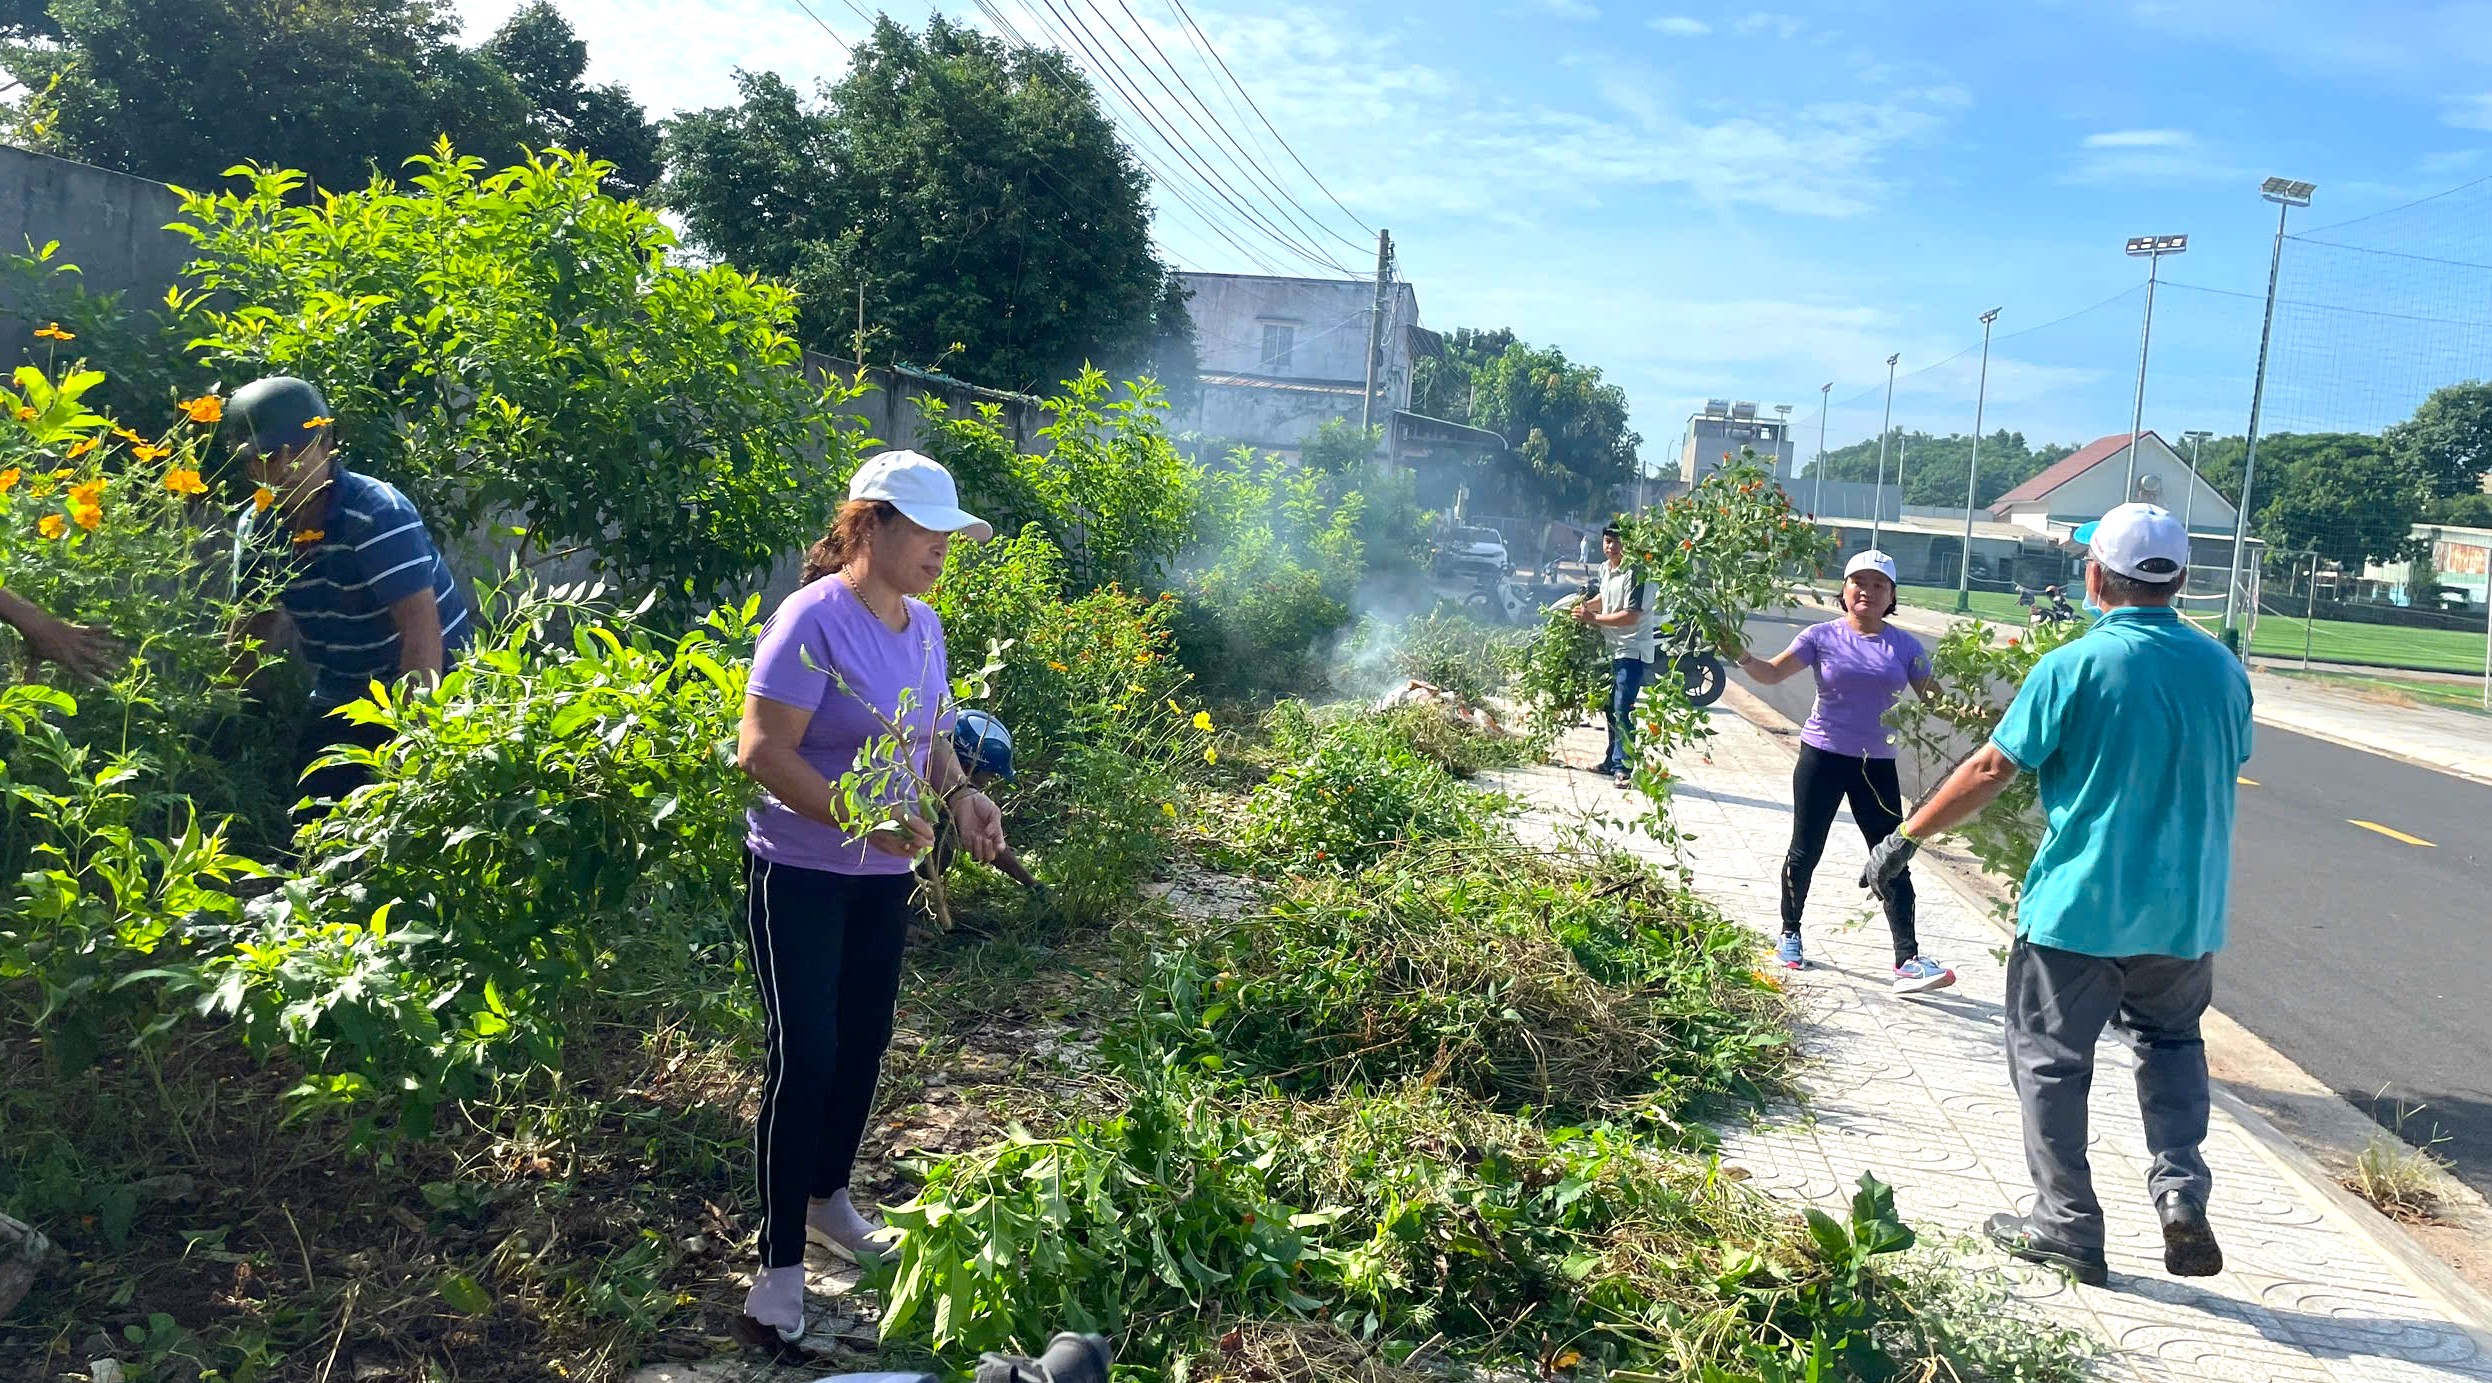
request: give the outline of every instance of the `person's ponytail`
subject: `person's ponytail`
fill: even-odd
[[[865,552],[875,532],[898,512],[895,506],[883,500],[848,500],[838,510],[825,534],[807,550],[800,573],[801,584],[808,584],[839,571]]]

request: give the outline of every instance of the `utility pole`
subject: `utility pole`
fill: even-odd
[[[1393,247],[1389,230],[1379,230],[1377,262],[1367,358],[1366,386],[1362,410],[1362,439],[1372,436],[1372,421],[1383,340],[1384,319],[1393,265]]]
[[[1973,512],[1978,491],[1978,449],[1981,438],[1986,394],[1986,368],[1993,326],[2001,309],[1994,308],[1980,315],[1984,331],[1980,371],[1978,382],[1975,427],[1973,431],[1962,548],[1959,561],[1959,589],[1956,614],[1969,613],[1969,574],[1973,540]]]
[[[1901,353],[1889,355],[1886,361],[1889,371],[1889,377],[1879,443],[1879,453],[1877,477],[1872,499],[1872,549],[1878,548],[1882,534],[1882,504],[1888,436],[1891,430],[1891,409],[1896,366]]]
[[[1823,515],[1822,492],[1826,459],[1827,424],[1830,411],[1830,392],[1833,385],[1829,382],[1821,387],[1821,428],[1820,445],[1812,470],[1814,477],[1814,485],[1810,516],[1813,520]]]
[[[2203,443],[2214,435],[2210,430],[2186,430],[2182,437],[2191,444],[2190,463],[2191,474],[2184,502],[2184,533],[2189,534],[2193,520],[2195,491],[2200,484],[2199,469]]]
[[[2316,189],[2309,183],[2271,177],[2262,184],[2261,197],[2279,206],[2248,428],[2242,487],[2236,510],[2234,542],[2228,583],[2223,638],[2226,647],[2247,660],[2237,620],[2242,565],[2246,543],[2246,522],[2250,513],[2265,382],[2287,214],[2293,206],[2309,207]]]

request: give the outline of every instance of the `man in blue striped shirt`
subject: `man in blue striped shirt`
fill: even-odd
[[[382,738],[374,729],[329,718],[337,708],[365,696],[371,684],[411,677],[437,681],[471,637],[469,606],[415,508],[396,487],[349,469],[334,448],[334,422],[318,389],[303,380],[283,376],[260,379],[235,392],[225,411],[259,494],[240,526],[235,551],[236,572],[270,571],[280,586],[279,605],[295,627],[302,656],[313,676],[311,706],[318,718],[304,736],[303,766],[341,742],[377,747]],[[340,798],[363,780],[360,771],[328,770],[305,781],[312,798]]]

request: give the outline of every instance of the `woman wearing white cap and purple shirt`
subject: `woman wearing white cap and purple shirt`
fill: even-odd
[[[1842,617],[1803,629],[1786,650],[1768,662],[1731,648],[1739,667],[1762,684],[1780,683],[1806,667],[1816,672],[1816,702],[1801,734],[1802,748],[1795,768],[1793,833],[1781,876],[1779,960],[1794,970],[1805,965],[1800,922],[1812,879],[1839,807],[1847,800],[1868,845],[1873,848],[1899,827],[1903,818],[1896,745],[1884,719],[1908,687],[1933,696],[1932,666],[1918,639],[1885,621],[1897,606],[1894,561],[1884,553],[1869,549],[1849,559],[1841,594]],[[1954,984],[1954,972],[1919,953],[1912,882],[1904,875],[1886,893],[1883,904],[1893,944],[1895,993],[1919,993]]]
[[[952,478],[937,462],[911,451],[876,454],[859,468],[829,532],[805,556],[802,587],[775,610],[759,637],[739,734],[738,763],[764,790],[748,814],[747,928],[766,1020],[767,1062],[755,1140],[762,1207],[761,1269],[747,1298],[740,1333],[762,1346],[802,1338],[806,1241],[853,1260],[876,1256],[885,1233],[851,1203],[848,1187],[893,1025],[915,861],[934,841],[922,808],[894,812],[901,825],[847,821],[835,785],[869,744],[898,728],[907,747],[902,797],[939,796],[973,856],[990,861],[1005,847],[1000,814],[968,781],[949,743],[948,669],[943,629],[922,600],[941,573],[953,534],[984,542],[993,529],[960,507]]]

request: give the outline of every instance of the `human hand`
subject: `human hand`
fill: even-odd
[[[1597,607],[1590,601],[1577,604],[1571,611],[1572,616],[1578,623],[1591,624],[1598,613]]]
[[[886,854],[912,859],[928,851],[934,843],[934,829],[928,821],[913,813],[875,828],[865,837],[868,846]]]
[[[957,795],[952,802],[953,819],[959,830],[961,840],[973,857],[982,863],[993,864],[1004,852],[1006,845],[1000,809],[982,791],[971,789]]]
[[[35,609],[18,626],[35,661],[54,663],[75,676],[92,680],[101,679],[123,655],[123,646],[103,626],[76,626]]]

